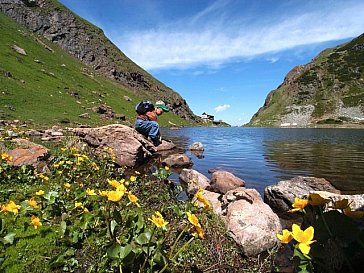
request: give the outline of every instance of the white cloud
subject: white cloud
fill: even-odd
[[[225,105],[220,105],[214,108],[214,109],[216,113],[225,111],[226,110],[231,107],[229,104],[223,104]]]
[[[300,14],[282,13],[282,18],[274,17],[262,20],[262,25],[257,24],[258,20],[252,24],[247,20],[230,18],[226,20],[226,14],[219,18],[214,17],[210,19],[209,14],[217,12],[219,8],[223,9],[229,2],[219,1],[191,18],[185,18],[185,20],[162,26],[158,29],[152,29],[140,32],[134,32],[124,33],[121,37],[113,38],[116,44],[120,46],[121,50],[134,61],[145,69],[157,69],[174,68],[183,69],[200,66],[219,68],[223,64],[236,59],[252,58],[261,54],[281,51],[299,46],[354,37],[362,33],[364,29],[364,21],[361,17],[364,13],[364,2],[354,1],[355,5],[339,5],[328,6],[325,10],[319,8]]]

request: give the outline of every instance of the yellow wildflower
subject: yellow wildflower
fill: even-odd
[[[39,208],[39,205],[38,207],[37,202],[35,198],[33,196],[30,200],[26,200],[30,207],[31,206],[33,208]]]
[[[11,212],[15,214],[18,214],[19,210],[22,207],[19,205],[15,205],[17,204],[13,201],[9,201],[9,203],[5,205],[2,205],[1,208],[0,212]]]
[[[210,207],[210,202],[203,196],[203,192],[204,190],[200,188],[195,195],[196,199],[200,202],[204,204],[204,208],[207,209],[211,208]]]
[[[69,191],[71,187],[71,184],[67,182],[68,183],[64,183],[64,188],[67,190],[65,191]]]
[[[307,255],[309,252],[311,247],[310,245],[316,241],[314,240],[312,240],[314,236],[314,228],[311,226],[307,228],[307,229],[303,231],[297,224],[293,224],[292,227],[292,235],[294,239],[298,242],[299,242],[298,248],[300,249],[302,253]]]
[[[67,151],[66,150],[66,148],[61,148],[60,150],[63,152]]]
[[[125,193],[127,189],[126,188],[124,185],[125,184],[120,184],[116,189],[116,191],[120,191]]]
[[[166,166],[164,167],[166,171],[169,171],[170,170],[169,166]]]
[[[343,209],[343,213],[347,216],[351,218],[358,219],[363,217],[364,215],[364,211],[352,211],[350,207],[349,206]]]
[[[130,179],[131,182],[135,182],[136,181],[136,177],[135,176],[131,176]]]
[[[312,193],[308,196],[308,200],[309,204],[313,205],[314,206],[321,206],[326,204],[330,202],[332,200],[328,198],[326,198],[317,193]]]
[[[73,162],[69,160],[68,159],[65,163],[69,165],[72,165],[73,163]]]
[[[292,234],[289,230],[285,229],[283,231],[282,229],[282,234],[277,234],[277,238],[281,241],[282,244],[287,244],[293,239]]]
[[[44,195],[46,193],[42,190],[40,190],[35,193],[38,197],[39,196]]]
[[[139,171],[135,171],[135,174],[140,175],[141,173]]]
[[[121,191],[108,191],[107,196],[109,201],[117,202],[118,201],[121,199],[125,192]]]
[[[289,210],[289,212],[291,212],[302,211],[308,204],[308,200],[306,199],[301,199],[297,197],[295,197],[294,202],[294,204],[292,204],[293,209]]]
[[[107,180],[109,184],[110,185],[115,188],[119,187],[121,184],[116,180],[115,179],[111,180],[107,179]]]
[[[337,209],[344,209],[348,207],[349,205],[349,203],[348,199],[341,199],[343,200],[339,200],[335,201],[332,207],[332,208]]]
[[[156,211],[154,215],[152,215],[152,218],[148,218],[149,221],[153,222],[156,226],[156,227],[161,228],[165,228],[168,223],[169,222],[165,221],[163,217],[159,211]]]
[[[202,228],[197,226],[195,226],[196,232],[192,235],[197,236],[201,239],[203,240],[204,238],[205,240],[204,236],[204,232]]]
[[[201,226],[197,217],[195,217],[197,216],[189,212],[186,212],[189,222],[196,227],[200,227],[201,229]]]
[[[88,196],[93,196],[97,195],[93,189],[87,188],[86,193]]]
[[[138,207],[140,207],[139,202],[138,204],[138,199],[135,195],[134,196],[130,190],[128,193],[128,198],[130,202],[134,204]]]
[[[46,176],[42,173],[41,173],[37,176],[40,178],[44,181],[46,182],[49,181],[49,177]]]
[[[32,215],[31,219],[31,223],[34,227],[36,229],[42,226],[42,224],[39,218],[39,217]]]
[[[75,147],[71,147],[70,151],[71,149],[71,152],[78,152],[81,150],[79,148]]]
[[[75,208],[82,208],[83,210],[84,207],[82,202],[75,202]]]
[[[8,154],[6,152],[2,152],[4,153],[1,153],[1,156],[2,160],[11,161],[12,159],[12,157]]]
[[[99,195],[103,197],[107,197],[109,191],[100,191],[99,189]]]

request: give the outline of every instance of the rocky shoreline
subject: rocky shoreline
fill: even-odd
[[[318,191],[333,198],[347,198],[352,205],[352,209],[362,210],[364,206],[364,195],[342,195],[340,191],[333,187],[330,182],[322,178],[310,177],[296,177],[289,180],[281,181],[275,185],[266,187],[263,198],[255,189],[249,189],[245,187],[245,181],[228,172],[221,170],[213,171],[210,179],[192,168],[192,162],[190,158],[178,150],[172,142],[164,140],[160,146],[154,147],[150,141],[129,126],[115,124],[96,128],[72,128],[64,129],[57,127],[42,131],[31,130],[18,134],[11,130],[6,131],[14,146],[11,150],[1,146],[0,149],[13,157],[12,164],[16,166],[27,165],[32,165],[40,172],[49,172],[48,165],[52,160],[49,150],[45,147],[25,139],[25,137],[32,137],[44,141],[62,141],[67,135],[78,139],[74,141],[82,150],[87,146],[97,155],[101,155],[109,149],[113,150],[117,165],[135,168],[145,163],[153,157],[163,154],[162,164],[179,169],[179,177],[189,197],[195,202],[194,197],[198,191],[208,200],[214,213],[224,221],[227,231],[240,247],[246,256],[255,256],[280,244],[277,238],[276,234],[281,232],[292,220],[299,221],[300,215],[296,213],[286,213],[292,206],[295,197],[303,197]],[[195,143],[188,148],[194,152],[203,153],[203,143]]]

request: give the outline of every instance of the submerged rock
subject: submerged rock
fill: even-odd
[[[218,192],[224,194],[230,190],[232,190],[239,187],[244,187],[245,185],[245,181],[236,176],[229,172],[225,171],[217,171],[212,174],[211,185],[211,189],[216,192]]]

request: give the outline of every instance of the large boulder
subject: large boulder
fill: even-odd
[[[121,166],[126,166],[130,167],[141,164],[148,160],[156,150],[152,143],[140,134],[133,128],[124,125],[116,124],[95,128],[76,128],[71,131],[78,136],[89,145],[95,148],[96,153],[102,154],[105,150],[105,148],[112,148],[115,158],[116,163]]]
[[[292,213],[287,213],[288,210],[292,209],[292,205],[296,196],[301,198],[306,195],[313,191],[325,191],[340,194],[340,191],[335,188],[330,182],[323,178],[309,177],[305,177],[299,176],[291,179],[278,182],[277,185],[274,185],[266,187],[264,193],[264,200],[280,217],[285,218],[290,218],[294,217]]]
[[[254,189],[246,189],[241,187],[234,190],[227,192],[223,198],[224,206],[227,206],[226,217],[226,225],[228,230],[232,235],[233,239],[241,246],[245,255],[250,256],[254,256],[273,247],[278,243],[276,235],[277,233],[281,232],[281,225],[278,217],[267,204],[264,203],[259,193]]]
[[[187,185],[186,192],[190,194],[195,194],[200,188],[205,189],[210,186],[210,180],[204,175],[195,170],[191,169],[182,169],[181,174],[180,172],[179,178]]]
[[[49,171],[47,165],[49,157],[49,150],[45,147],[41,145],[36,144],[28,140],[19,138],[20,139],[13,139],[12,142],[15,146],[14,149],[8,151],[8,153],[12,158],[10,165],[16,166],[31,165],[39,172],[45,172]]]
[[[231,173],[226,171],[217,171],[212,174],[211,185],[211,187],[212,191],[224,194],[229,191],[235,189],[239,187],[244,187],[245,185],[245,181],[237,177]]]

